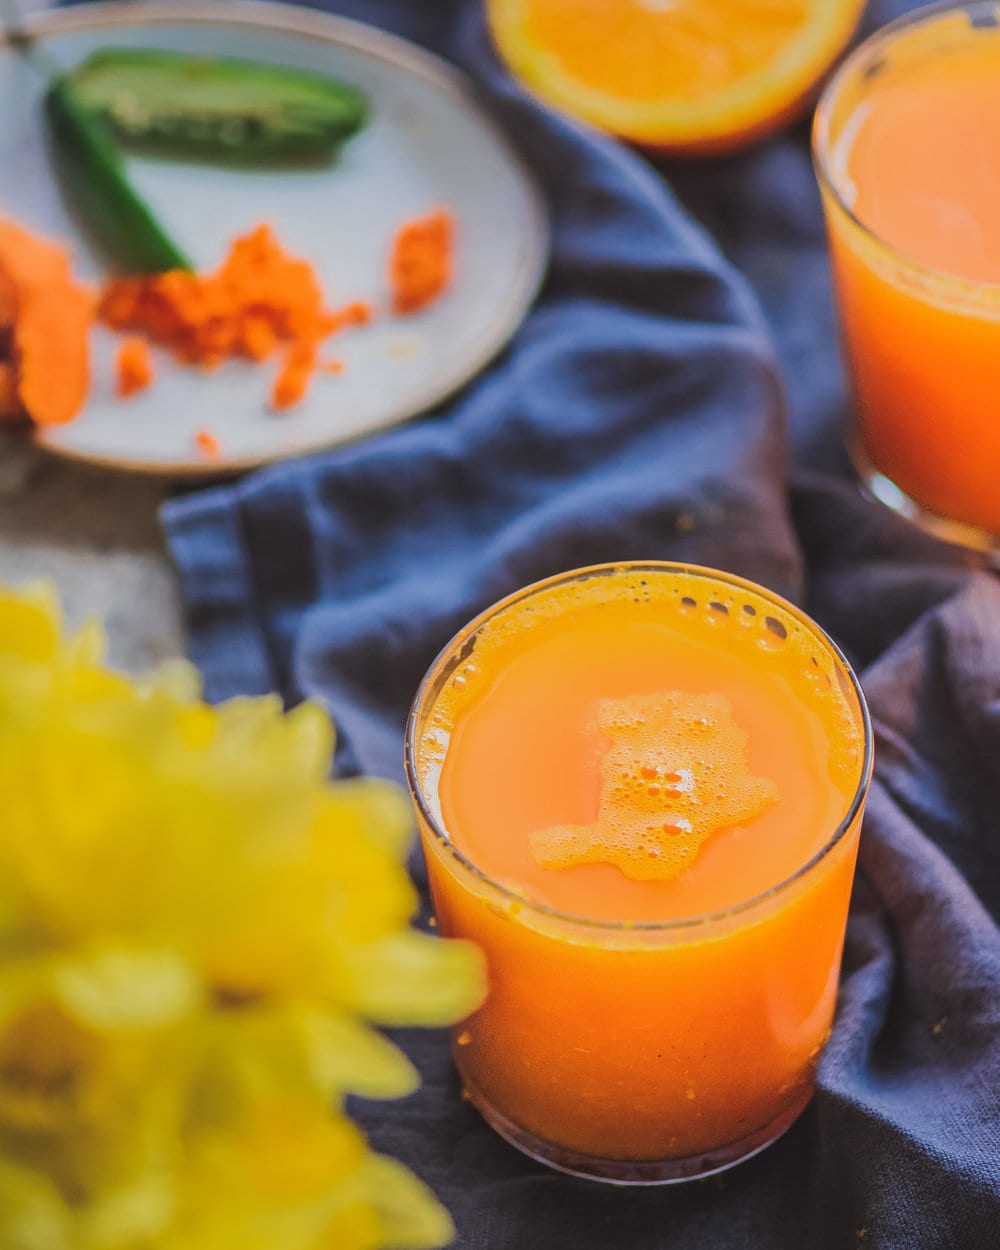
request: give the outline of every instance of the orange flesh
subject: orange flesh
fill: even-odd
[[[864,8],[864,0],[487,0],[486,7],[496,48],[516,75],[545,101],[600,128],[664,152],[701,156],[735,150],[777,129],[805,109],[823,75],[849,38]]]
[[[715,92],[767,64],[803,26],[813,5],[806,0],[760,5],[741,0],[672,0],[526,0],[526,33],[533,44],[552,50],[564,71],[580,82],[609,93],[618,99],[645,102],[667,97],[676,102],[709,100]]]
[[[857,710],[847,703],[827,651],[787,615],[785,641],[766,622],[774,607],[758,597],[702,580],[646,571],[542,593],[479,634],[476,647],[429,707],[418,743],[417,774],[457,848],[491,877],[520,894],[580,916],[648,922],[698,914],[746,899],[794,874],[826,845],[847,811],[860,778],[862,742]],[[491,995],[458,1032],[455,1058],[473,1100],[548,1144],[613,1160],[679,1159],[728,1146],[789,1123],[810,1097],[814,1066],[831,1021],[859,824],[857,818],[838,844],[797,884],[731,920],[689,928],[643,931],[583,926],[496,893],[467,872],[421,820],[439,931],[476,940],[488,956]],[[617,863],[621,823],[590,863],[568,854],[552,832],[578,825],[599,836],[609,797],[627,818],[631,791],[633,814],[645,830],[648,816],[692,830],[663,836],[690,850],[690,867],[671,862],[660,876],[634,879]],[[715,768],[711,790],[698,760]]]
[[[996,486],[996,466],[1000,461],[1000,431],[995,398],[1000,391],[1000,293],[977,308],[954,302],[931,277],[901,280],[892,258],[863,237],[839,210],[830,206],[831,247],[848,361],[858,395],[860,438],[874,465],[931,513],[1000,533],[1000,494]],[[898,67],[870,87],[845,159],[854,213],[903,259],[976,283],[1000,283],[1000,36],[985,33],[966,45]]]

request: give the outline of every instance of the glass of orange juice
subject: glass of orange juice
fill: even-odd
[[[846,360],[856,396],[856,420],[850,438],[851,453],[862,480],[877,497],[940,536],[996,555],[1000,550],[1000,23],[1000,3],[981,1],[928,7],[888,26],[859,47],[829,82],[815,116],[814,161],[823,197]]]
[[[484,1005],[455,1031],[452,1048],[467,1095],[495,1129],[530,1156],[573,1174],[620,1183],[662,1183],[707,1175],[756,1153],[787,1129],[810,1101],[817,1058],[830,1030],[862,812],[873,761],[870,725],[861,688],[840,651],[805,614],[752,583],[707,569],[663,563],[594,566],[543,581],[503,600],[459,632],[434,663],[417,693],[407,732],[407,765],[440,933],[476,941],[488,958],[490,989]]]

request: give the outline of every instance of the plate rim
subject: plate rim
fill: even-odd
[[[485,369],[509,342],[526,317],[546,277],[551,251],[551,224],[549,208],[532,171],[505,131],[484,105],[472,79],[444,59],[405,38],[359,20],[274,0],[145,0],[140,8],[133,0],[99,0],[33,15],[14,30],[0,31],[0,50],[15,50],[20,38],[41,42],[50,37],[97,30],[178,24],[230,26],[302,36],[369,55],[429,83],[470,113],[495,136],[524,185],[531,220],[525,250],[515,270],[515,280],[494,319],[491,330],[461,368],[446,374],[446,383],[425,384],[400,411],[374,429],[345,438],[335,438],[286,453],[172,461],[125,459],[67,448],[48,440],[44,428],[34,426],[28,436],[31,442],[46,453],[77,464],[150,477],[184,480],[225,478],[354,444],[399,426],[440,406]]]

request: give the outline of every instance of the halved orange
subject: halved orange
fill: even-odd
[[[530,90],[558,108],[631,140],[679,154],[707,154],[735,149],[779,127],[805,106],[816,86],[851,37],[866,0],[486,0],[489,20],[499,53]]]

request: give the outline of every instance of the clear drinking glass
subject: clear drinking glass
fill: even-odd
[[[872,766],[872,732],[861,687],[841,652],[810,618],[761,587],[723,573],[666,562],[586,568],[535,584],[498,603],[459,632],[435,661],[418,690],[407,729],[406,766],[427,864],[439,933],[472,940],[487,954],[491,989],[483,1007],[454,1031],[454,1055],[467,1095],[489,1123],[520,1150],[551,1166],[581,1176],[624,1184],[656,1184],[695,1178],[735,1164],[770,1144],[794,1122],[812,1097],[815,1064],[831,1026],[861,819]],[[839,818],[817,834],[818,850],[785,878],[725,909],[662,923],[610,922],[545,906],[490,875],[456,848],[445,824],[436,788],[442,760],[443,696],[481,659],[492,630],[524,627],[555,611],[568,589],[582,599],[618,596],[642,613],[639,584],[668,610],[704,611],[752,641],[751,663],[777,665],[784,646],[817,682],[839,683],[857,751],[857,783]]]
[[[916,128],[934,112],[928,91],[947,91],[951,74],[957,82],[971,64],[984,73],[993,62],[1000,82],[1000,3],[983,1],[929,6],[879,31],[851,54],[826,86],[816,114],[813,135],[814,162],[824,204],[844,352],[857,403],[848,447],[862,482],[884,503],[940,537],[989,553],[996,559],[1000,544],[1000,284],[968,270],[961,275],[933,268],[882,239],[856,207],[865,190],[849,160],[859,127],[878,120],[879,109],[898,108],[902,92],[909,93]],[[896,165],[864,172],[870,197],[909,192],[895,184]],[[961,190],[943,182],[939,213],[962,214]],[[974,127],[992,123],[969,115],[953,137],[958,153]],[[908,251],[918,250],[920,240],[912,236]],[[919,232],[919,217],[906,229]]]

